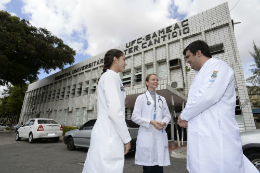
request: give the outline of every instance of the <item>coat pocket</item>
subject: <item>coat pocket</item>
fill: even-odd
[[[141,133],[143,134],[139,134],[138,137],[138,142],[140,146],[140,147],[145,148],[151,148],[152,144],[151,137],[152,137],[150,133]]]
[[[168,138],[167,133],[163,133],[163,136],[164,146],[168,148]]]
[[[108,153],[107,152],[108,156],[108,159],[111,160],[111,159],[113,160],[117,160],[124,159],[124,146],[123,142],[119,136],[114,136],[109,138]]]

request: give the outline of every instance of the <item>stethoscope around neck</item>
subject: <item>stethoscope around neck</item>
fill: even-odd
[[[145,93],[147,101],[147,105],[150,105],[151,103],[148,99],[146,92]],[[160,100],[161,101],[163,106],[163,102],[160,96],[159,94],[158,104]],[[164,108],[161,108],[160,103],[159,106],[161,109],[166,109],[162,106]]]

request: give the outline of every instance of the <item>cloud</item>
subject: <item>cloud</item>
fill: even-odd
[[[5,4],[10,3],[12,1],[10,0],[1,0],[0,3],[0,10],[5,10],[6,9]]]
[[[2,94],[4,93],[4,89],[8,89],[7,88],[6,86],[0,86],[0,98],[4,97],[3,96]]]
[[[39,27],[44,27],[51,31],[53,34],[58,36],[64,40],[67,44],[75,49],[79,53],[88,54],[92,56],[122,44],[166,26],[175,22],[176,22],[176,19],[169,18],[170,14],[168,9],[171,4],[171,0],[160,0],[156,1],[152,0],[134,0],[130,1],[126,0],[112,0],[108,1],[100,0],[76,0],[72,1],[68,0],[44,0],[40,1],[30,0],[23,0],[24,5],[22,9],[22,12],[30,15],[30,21],[32,25]]]
[[[231,18],[236,22],[241,22],[241,24],[234,25],[234,29],[240,56],[245,75],[245,78],[250,76],[251,72],[248,73],[247,62],[254,60],[249,53],[249,51],[253,51],[253,39],[258,47],[260,47],[260,34],[258,34],[260,30],[260,26],[257,21],[260,21],[260,17],[259,13],[260,9],[260,0],[241,1],[233,0],[228,1],[230,11],[232,8],[231,14]],[[208,1],[202,0],[175,0],[174,3],[178,8],[178,13],[184,14],[188,17],[204,11],[227,1],[225,0]],[[237,1],[239,3],[236,5]]]
[[[15,13],[9,13],[13,16],[17,16],[17,14]]]

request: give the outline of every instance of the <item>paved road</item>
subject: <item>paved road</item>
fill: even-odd
[[[20,141],[15,141],[15,134],[13,133],[0,132],[0,173],[26,173],[30,172],[45,173],[82,173],[83,166],[87,153],[87,149],[83,148],[78,148],[74,151],[68,151],[61,138],[59,142],[55,143],[51,141],[45,140],[38,141],[32,144],[28,143],[28,141],[24,139]],[[164,173],[188,173],[185,167],[186,163],[186,159],[177,159],[171,157],[171,166],[164,167]],[[134,153],[131,153],[125,156],[125,162],[124,173],[142,173],[142,166],[138,166],[134,164]]]

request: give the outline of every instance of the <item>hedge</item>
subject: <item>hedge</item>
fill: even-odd
[[[77,129],[77,127],[67,126],[63,126],[63,136],[64,136],[66,132],[76,129]]]

